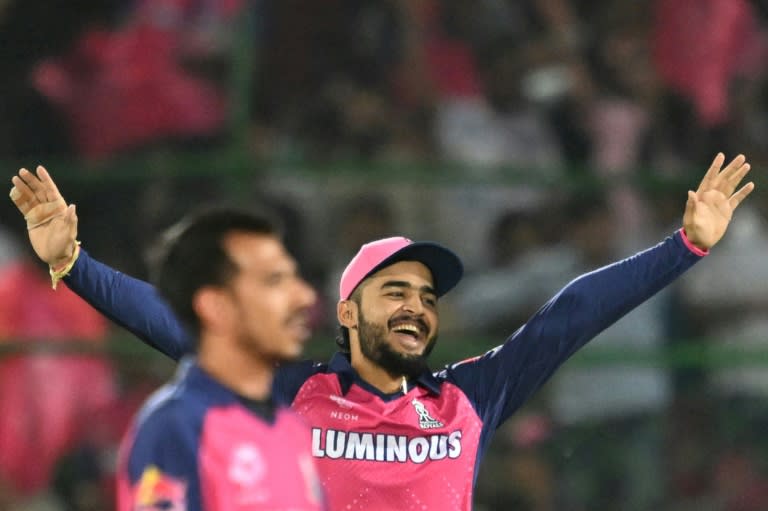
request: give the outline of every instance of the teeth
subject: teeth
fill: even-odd
[[[405,332],[412,333],[418,335],[420,332],[419,328],[413,325],[401,325],[393,329],[397,332]]]

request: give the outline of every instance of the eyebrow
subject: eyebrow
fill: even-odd
[[[406,288],[413,288],[412,284],[406,281],[401,281],[394,280],[390,281],[385,281],[381,286],[381,290],[389,287]],[[436,293],[433,287],[428,285],[424,285],[419,288],[420,291],[426,293],[436,295]]]

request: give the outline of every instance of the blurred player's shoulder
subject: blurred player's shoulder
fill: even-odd
[[[323,363],[310,360],[304,360],[295,362],[285,363],[280,365],[275,373],[272,391],[273,398],[276,403],[290,405],[300,389],[308,379],[317,374],[326,373],[330,370],[328,363]]]

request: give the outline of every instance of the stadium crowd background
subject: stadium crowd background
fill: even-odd
[[[434,367],[491,349],[572,277],[657,242],[680,226],[686,190],[695,184],[716,151],[747,154],[760,190],[768,158],[767,2],[760,0],[386,0],[177,0],[50,2],[0,1],[0,156],[9,179],[20,166],[47,165],[68,200],[78,205],[82,245],[100,259],[130,274],[146,278],[145,255],[155,235],[198,202],[224,199],[233,202],[267,201],[285,215],[288,243],[322,297],[308,354],[323,359],[333,351],[335,290],[340,269],[363,241],[395,233],[440,241],[454,248],[466,261],[469,275],[444,301],[441,342],[433,356]],[[742,207],[722,244],[680,281],[613,327],[564,367],[541,393],[500,430],[482,469],[476,500],[477,510],[763,510],[768,508],[768,359],[767,196],[759,191]],[[115,446],[137,404],[173,370],[172,364],[100,317],[65,290],[50,291],[46,271],[30,252],[21,220],[8,199],[0,205],[0,510],[111,510]]]

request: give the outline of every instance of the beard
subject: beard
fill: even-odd
[[[416,355],[400,353],[389,344],[386,339],[388,331],[385,326],[367,322],[361,311],[358,326],[361,352],[367,358],[395,377],[403,375],[409,378],[414,378],[428,370],[427,359],[437,341],[436,335],[428,339],[424,351],[420,354]]]

